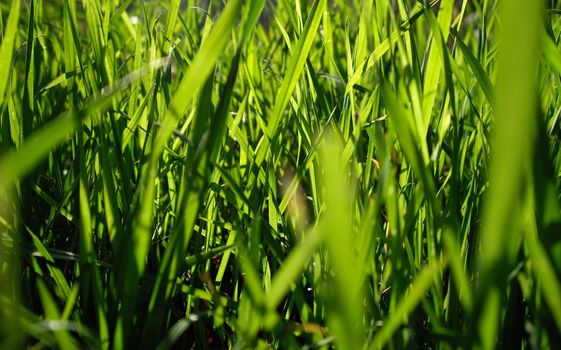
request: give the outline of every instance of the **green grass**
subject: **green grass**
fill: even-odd
[[[561,120],[561,2],[555,1],[444,0],[436,1],[312,0],[245,1],[153,0],[17,0],[0,2],[0,311],[0,348],[187,349],[323,349],[482,348],[529,349],[554,348],[561,343]]]

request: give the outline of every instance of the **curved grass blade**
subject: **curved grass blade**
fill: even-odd
[[[486,98],[488,103],[493,103],[493,93],[494,89],[493,85],[484,69],[480,63],[467,46],[463,41],[459,33],[453,28],[451,28],[450,33],[454,38],[459,48],[471,69],[483,92]]]
[[[415,172],[422,182],[426,196],[435,207],[435,213],[440,213],[438,201],[434,200],[436,197],[436,189],[433,177],[428,166],[430,162],[428,154],[424,150],[419,148],[423,141],[411,126],[410,120],[414,120],[410,110],[403,107],[403,103],[399,101],[395,93],[385,84],[382,90],[383,99],[391,115],[399,142],[405,156]]]

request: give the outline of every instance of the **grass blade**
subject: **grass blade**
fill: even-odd
[[[20,14],[20,8],[21,0],[14,0],[11,5],[8,19],[6,25],[5,31],[2,37],[2,43],[0,49],[0,106],[2,106],[6,89],[9,81],[13,58],[13,54],[17,32],[17,28]]]
[[[520,239],[520,232],[514,224],[513,218],[519,217],[521,206],[521,194],[530,173],[527,165],[532,163],[533,153],[537,132],[537,92],[536,77],[539,57],[543,4],[539,2],[526,3],[504,2],[501,11],[504,26],[501,33],[502,45],[498,60],[499,65],[495,114],[494,153],[489,177],[490,187],[486,195],[481,241],[482,252],[479,268],[481,278],[476,299],[476,320],[479,316],[483,321],[479,332],[482,348],[493,348],[500,318],[500,291],[506,284],[507,271],[511,268]],[[520,21],[524,21],[525,26],[520,26]],[[486,298],[491,294],[493,298]]]
[[[255,161],[257,166],[260,167],[269,149],[270,142],[275,139],[275,135],[279,127],[283,113],[288,104],[299,78],[302,73],[320,23],[326,2],[325,0],[315,0],[313,4],[298,42],[293,51],[291,60],[280,90],[277,95],[271,116],[267,126],[266,134],[262,139],[258,148]]]

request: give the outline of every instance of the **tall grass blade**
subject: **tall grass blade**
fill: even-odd
[[[526,3],[504,2],[500,4],[503,24],[501,31],[502,40],[498,60],[498,73],[493,144],[493,153],[489,181],[490,185],[486,198],[481,236],[481,259],[479,263],[480,279],[477,294],[476,304],[479,308],[476,312],[476,320],[479,316],[483,321],[479,330],[482,348],[492,348],[499,328],[501,304],[500,292],[506,284],[507,273],[512,266],[520,241],[520,231],[513,219],[519,217],[521,207],[523,190],[527,182],[537,135],[537,89],[536,78],[540,48],[540,39],[543,14],[543,3],[539,2]],[[525,25],[520,27],[520,21],[524,21]]]
[[[15,42],[20,13],[21,0],[14,0],[11,4],[10,10],[5,30],[2,36],[2,41],[0,49],[0,106],[3,105],[6,89],[10,80],[10,73],[12,65]]]
[[[255,161],[257,166],[260,167],[264,160],[269,149],[271,141],[275,139],[275,135],[279,127],[283,115],[298,81],[304,69],[305,64],[320,24],[323,12],[326,4],[326,0],[315,0],[313,4],[297,44],[292,53],[291,60],[286,73],[283,79],[283,83],[279,91],[276,95],[275,102],[271,116],[268,122],[266,132],[259,144]]]

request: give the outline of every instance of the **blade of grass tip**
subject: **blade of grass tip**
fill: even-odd
[[[6,29],[2,37],[2,42],[0,50],[0,106],[3,106],[4,96],[8,82],[10,78],[11,67],[13,60],[13,54],[17,32],[20,13],[20,8],[21,0],[13,0],[11,6],[8,19],[6,25]]]
[[[58,296],[63,300],[67,300],[70,293],[70,287],[67,280],[62,272],[58,267],[53,264],[54,260],[48,250],[37,236],[30,232],[29,233],[35,246],[41,257],[45,259],[50,264],[47,264],[47,268],[51,277],[55,283],[55,290]]]
[[[79,296],[79,284],[77,283],[75,284],[74,284],[71,290],[69,297],[69,299],[65,301],[64,309],[63,310],[61,314],[61,318],[64,320],[68,320],[71,315],[72,311],[75,307]]]
[[[471,330],[471,339],[475,338],[476,327],[479,323],[479,338],[484,349],[494,348],[500,317],[500,292],[505,284],[520,240],[520,231],[514,224],[521,209],[522,190],[530,171],[537,132],[538,89],[536,76],[539,62],[543,17],[543,2],[501,2],[500,12],[503,25],[500,32],[501,46],[497,63],[498,71],[495,116],[495,129],[492,142],[493,150],[489,179],[489,188],[486,195],[483,213],[483,224],[480,237],[481,255],[478,266],[480,277],[475,305],[477,307]],[[483,323],[478,320],[489,320],[488,324]]]
[[[156,348],[156,350],[164,350],[172,348],[173,346],[182,335],[192,325],[192,321],[189,319],[181,319],[173,325],[170,329],[167,334],[160,342]]]
[[[280,124],[285,109],[289,102],[298,80],[304,69],[305,64],[320,24],[326,4],[326,0],[315,0],[310,11],[303,30],[299,38],[297,45],[293,50],[292,56],[286,73],[283,78],[283,83],[277,95],[271,116],[267,126],[266,132],[259,143],[255,161],[256,167],[261,167],[264,160],[269,149],[271,141],[275,140],[275,135]]]

